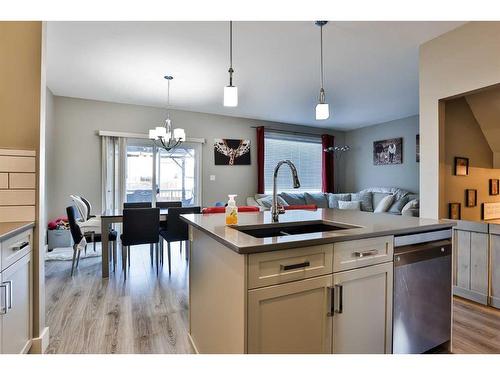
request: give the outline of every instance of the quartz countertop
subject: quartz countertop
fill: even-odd
[[[192,226],[204,232],[234,251],[242,254],[278,250],[297,247],[307,246],[388,235],[399,235],[417,233],[451,228],[456,223],[449,221],[444,221],[388,214],[334,209],[320,209],[313,211],[299,210],[287,211],[279,217],[279,222],[292,224],[322,221],[359,227],[334,231],[264,238],[257,238],[241,232],[234,228],[225,225],[225,214],[192,214],[182,215],[182,219]],[[239,213],[239,226],[256,226],[272,224],[270,212]]]
[[[34,222],[2,222],[4,223],[0,223],[0,241],[6,240],[7,239],[21,232],[34,227]]]

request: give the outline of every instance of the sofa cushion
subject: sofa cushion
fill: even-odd
[[[400,214],[403,208],[409,200],[408,196],[404,196],[398,200],[395,200],[392,205],[389,209],[389,212],[396,214]]]
[[[307,205],[315,205],[319,208],[328,208],[328,202],[327,195],[324,193],[309,193],[305,192],[304,195],[305,200]]]
[[[392,195],[388,195],[384,197],[380,201],[375,207],[374,212],[376,213],[380,213],[387,212],[392,205],[394,200],[394,196]]]
[[[265,196],[256,200],[258,204],[266,208],[271,208],[272,204],[272,195],[269,195]],[[277,198],[278,204],[284,206],[288,206],[288,203],[282,198],[278,195]]]
[[[344,210],[355,210],[359,211],[361,206],[361,202],[359,201],[338,201],[339,209]]]
[[[358,192],[360,193],[355,193],[351,194],[351,201],[360,201],[361,210],[364,211],[368,211],[373,212],[374,208],[373,207],[373,193],[371,192]]]
[[[378,206],[382,199],[383,199],[388,196],[389,196],[393,195],[391,193],[377,192],[373,192],[373,207],[375,208]]]
[[[419,209],[419,199],[415,199],[411,200],[407,203],[405,205],[402,209],[401,212],[404,216],[408,211]]]
[[[350,201],[351,199],[351,195],[350,193],[342,194],[336,194],[331,193],[327,194],[328,203],[328,207],[331,208],[339,208],[338,203],[338,201]]]
[[[291,193],[283,192],[279,195],[290,205],[305,205],[306,201],[303,193]]]

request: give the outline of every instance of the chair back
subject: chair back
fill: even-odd
[[[180,219],[179,215],[188,214],[197,214],[201,213],[201,208],[198,206],[189,207],[169,208],[167,215],[167,226],[166,231],[167,237],[167,241],[188,241],[188,224]]]
[[[80,221],[84,221],[88,220],[88,218],[89,214],[87,205],[84,202],[80,197],[81,196],[74,195],[70,195],[70,197],[73,201],[74,205],[78,211],[79,215]],[[79,219],[75,216],[75,220]]]
[[[131,208],[150,208],[152,207],[152,203],[150,202],[125,202],[124,205],[124,209]]]
[[[182,202],[180,201],[157,201],[155,206],[161,209],[168,209],[174,207],[182,207]]]
[[[122,244],[125,246],[130,246],[144,244],[153,244],[159,242],[160,210],[159,208],[127,208],[123,210],[123,227]]]
[[[75,206],[70,206],[66,208],[66,209],[70,230],[74,243],[77,244],[80,242],[83,237],[80,226],[77,224],[76,217],[77,212]]]
[[[92,212],[92,206],[90,202],[85,198],[83,196],[79,196],[80,200],[84,203],[87,208],[87,218],[84,220],[87,220],[93,217]]]

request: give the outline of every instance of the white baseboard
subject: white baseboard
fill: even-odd
[[[36,338],[33,338],[31,348],[29,352],[31,354],[44,354],[48,347],[49,343],[50,336],[49,333],[49,327],[45,327],[42,332],[40,336]]]

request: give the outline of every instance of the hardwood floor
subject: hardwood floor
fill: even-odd
[[[70,276],[71,261],[56,261],[46,262],[46,309],[47,323],[50,328],[50,343],[47,353],[193,353],[187,334],[188,306],[188,274],[184,248],[181,256],[178,243],[172,245],[172,276],[168,276],[167,258],[165,253],[165,263],[158,278],[150,265],[149,246],[136,246],[131,249],[131,267],[125,283],[121,269],[121,260],[119,260],[116,274],[110,273],[110,279],[101,279],[100,258],[81,259],[79,267],[74,276]]]
[[[172,277],[168,276],[167,260],[158,278],[151,267],[149,257],[149,246],[138,246],[131,249],[132,260],[129,277],[124,283],[121,268],[107,280],[100,278],[100,258],[83,259],[73,278],[70,274],[71,262],[65,261],[46,262],[46,287],[47,323],[50,328],[50,344],[47,353],[194,353],[187,335],[188,305],[188,269],[184,253],[180,254],[178,244],[173,244],[172,249]],[[453,353],[500,353],[500,310],[487,307],[459,298],[454,298]]]
[[[454,301],[453,336],[452,337],[452,347],[453,353],[460,354],[472,353],[479,354],[500,354],[500,310],[494,308],[481,305],[455,296]]]

